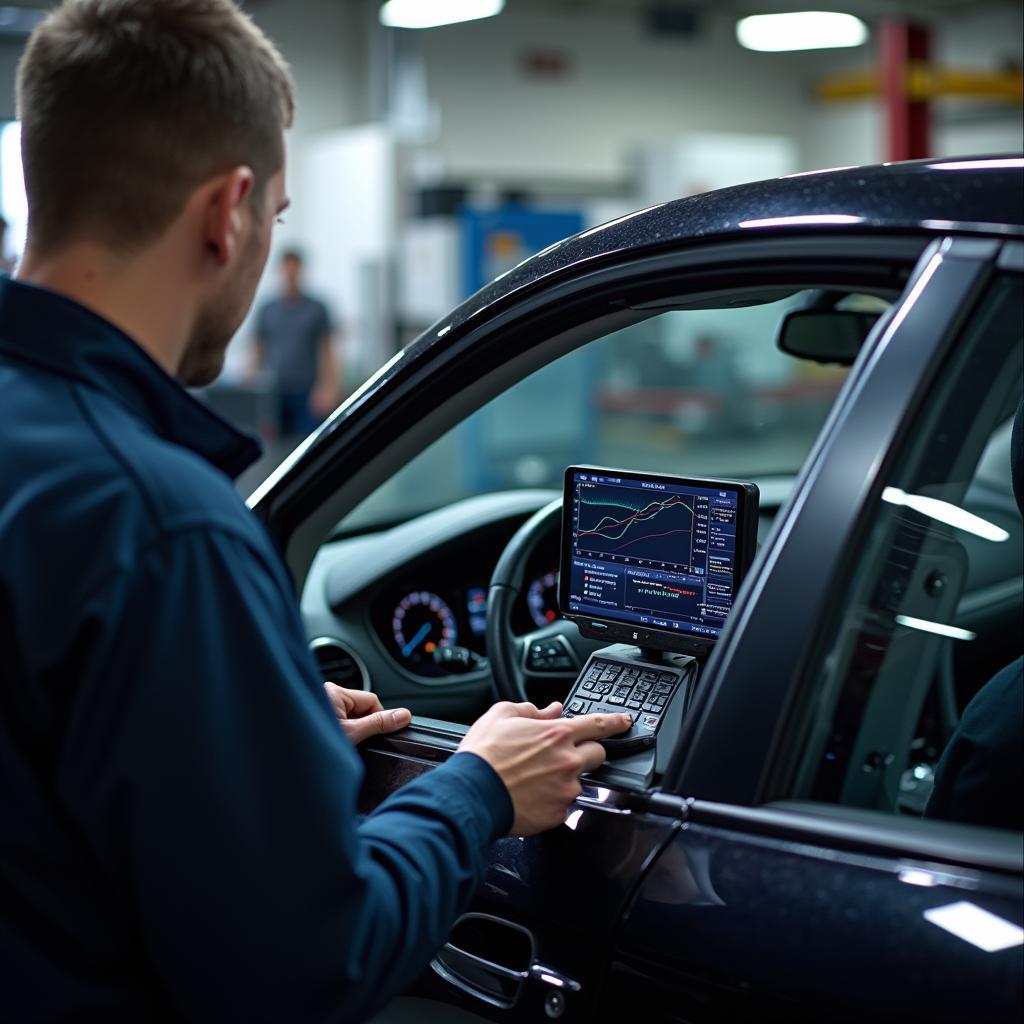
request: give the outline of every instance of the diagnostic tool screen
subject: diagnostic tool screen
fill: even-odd
[[[560,598],[564,614],[600,629],[594,619],[630,627],[629,637],[620,629],[608,635],[618,638],[650,640],[650,631],[712,641],[717,640],[751,556],[758,501],[757,488],[750,484],[631,473],[588,467],[570,467],[566,475]]]

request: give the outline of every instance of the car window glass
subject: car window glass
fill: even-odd
[[[471,495],[514,488],[559,488],[565,465],[579,462],[667,472],[739,478],[791,477],[800,467],[847,373],[845,368],[797,359],[778,350],[774,339],[783,313],[806,302],[806,293],[797,293],[784,300],[745,307],[670,311],[604,337],[559,358],[500,395],[423,452],[347,517],[341,529],[355,529],[408,517]],[[871,311],[886,307],[882,299],[862,296]]]
[[[1020,675],[1022,595],[1022,521],[1011,487],[1010,424],[1021,397],[1022,293],[1020,276],[1000,278],[976,310],[907,433],[871,514],[862,546],[855,553],[848,590],[836,597],[836,621],[811,672],[812,695],[799,711],[805,717],[781,752],[793,765],[786,795],[862,808],[1000,827],[1021,828],[1022,703]]]

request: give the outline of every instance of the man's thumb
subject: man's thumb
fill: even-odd
[[[412,716],[411,711],[405,708],[399,708],[385,713],[385,718],[390,720],[390,727],[387,731],[394,731],[406,727],[411,721]]]
[[[405,708],[388,711],[378,711],[364,717],[344,720],[340,724],[352,742],[357,744],[372,736],[394,732],[408,725],[411,720],[411,712]]]

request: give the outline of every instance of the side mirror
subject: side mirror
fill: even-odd
[[[820,363],[852,364],[867,336],[879,318],[880,313],[830,309],[799,309],[788,312],[781,321],[776,340],[777,347],[788,354]]]

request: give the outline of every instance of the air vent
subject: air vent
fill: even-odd
[[[369,678],[365,665],[355,652],[334,638],[320,637],[310,642],[310,648],[317,662],[323,679],[347,688],[369,690]]]

